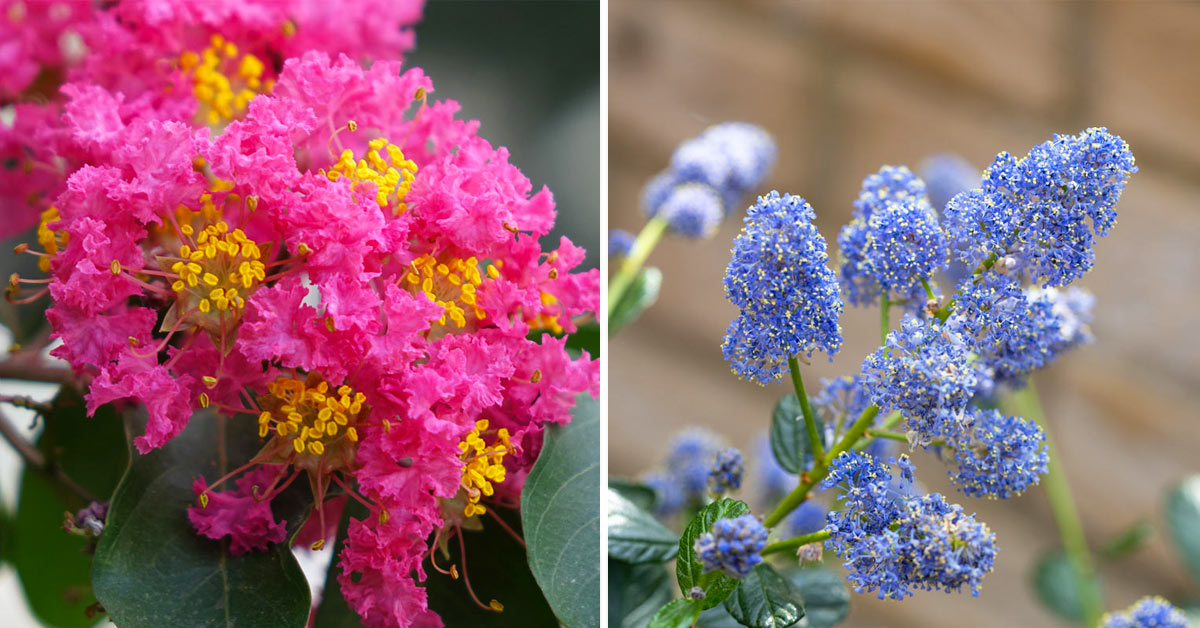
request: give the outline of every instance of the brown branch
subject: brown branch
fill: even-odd
[[[66,383],[72,380],[72,374],[69,368],[46,365],[37,355],[16,355],[0,362],[0,379],[8,379],[55,383]]]

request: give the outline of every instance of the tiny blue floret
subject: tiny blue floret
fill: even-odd
[[[710,532],[702,534],[695,540],[694,547],[702,563],[705,573],[719,570],[734,578],[742,578],[763,560],[761,554],[766,545],[768,531],[756,517],[750,514],[744,514],[732,519],[720,519],[715,522]]]

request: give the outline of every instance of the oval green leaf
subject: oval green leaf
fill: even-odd
[[[633,564],[656,562],[664,562],[674,557],[679,548],[679,537],[659,521],[615,490],[610,488],[606,492],[606,520],[608,524],[608,553],[610,557]]]
[[[652,305],[657,300],[662,281],[662,274],[660,270],[654,267],[644,267],[630,284],[627,290],[612,312],[609,322],[609,332],[610,336],[614,335],[619,329],[635,320],[644,310]]]
[[[770,443],[773,455],[780,466],[790,473],[799,474],[806,468],[811,459],[808,437],[799,401],[795,393],[790,393],[780,398],[773,409],[770,433]]]
[[[653,512],[657,502],[657,494],[653,489],[635,481],[612,477],[608,478],[608,488],[618,493],[623,497],[634,503],[638,507],[648,512]]]
[[[738,581],[720,571],[704,572],[703,565],[694,547],[695,540],[701,535],[710,531],[714,523],[720,519],[736,517],[749,512],[749,508],[744,502],[727,498],[723,498],[703,508],[689,523],[680,539],[676,567],[677,582],[685,596],[689,590],[698,586],[705,592],[705,598],[698,603],[702,609],[707,609],[722,603],[737,587]]]
[[[805,613],[803,599],[796,590],[768,564],[760,563],[740,580],[736,590],[724,602],[724,606],[731,616],[744,626],[751,628],[786,628],[795,624]]]
[[[252,421],[229,420],[204,411],[193,416],[187,428],[165,446],[146,455],[135,455],[112,500],[105,530],[99,542],[93,564],[92,586],[114,623],[124,628],[157,628],[163,626],[294,628],[306,624],[311,600],[307,581],[286,543],[273,546],[267,551],[235,556],[228,554],[227,543],[198,537],[187,518],[186,509],[193,504],[192,480],[202,474],[211,481],[224,474],[217,457],[220,422],[225,422],[227,458],[233,466],[250,459],[261,445]],[[286,520],[290,535],[299,527],[312,504],[301,499],[308,488],[297,482],[272,503],[276,518]]]
[[[699,606],[686,600],[675,600],[665,605],[654,615],[647,628],[686,628],[692,625],[699,612]]]
[[[1200,581],[1200,475],[1194,475],[1187,478],[1172,490],[1167,496],[1166,516],[1171,537],[1185,563],[1196,578]]]
[[[1078,580],[1066,555],[1059,550],[1043,555],[1035,565],[1032,582],[1039,601],[1048,609],[1063,619],[1076,623],[1083,623],[1083,613],[1079,595]]]
[[[600,494],[599,444],[600,440],[599,403],[585,392],[577,397],[573,420],[568,425],[547,427],[544,446],[538,460],[526,479],[522,494],[521,517],[525,532],[529,566],[546,599],[561,622],[569,628],[599,625],[600,610]]]
[[[786,575],[792,585],[801,595],[804,603],[806,615],[797,625],[806,628],[829,628],[842,622],[849,612],[850,600],[850,592],[844,579],[831,571],[820,568],[796,569]]]
[[[667,566],[663,564],[632,565],[617,560],[609,559],[608,597],[609,625],[615,628],[644,628],[660,608],[672,600],[671,580]]]

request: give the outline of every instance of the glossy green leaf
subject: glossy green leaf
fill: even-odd
[[[793,625],[804,616],[804,602],[800,594],[768,564],[762,562],[741,578],[735,591],[724,602],[724,606],[731,616],[744,626],[751,628],[786,628]]]
[[[1069,561],[1062,551],[1054,551],[1042,556],[1035,565],[1032,582],[1039,601],[1056,615],[1071,622],[1083,623],[1083,612],[1079,597],[1077,579]]]
[[[675,600],[665,605],[654,615],[647,628],[685,628],[691,625],[698,614],[699,606],[686,600]]]
[[[229,555],[227,542],[198,537],[187,518],[185,510],[195,502],[191,481],[199,474],[213,482],[230,467],[250,459],[261,446],[253,421],[228,420],[204,411],[193,416],[184,432],[159,449],[144,455],[136,455],[113,497],[106,528],[99,542],[93,566],[92,581],[97,596],[114,622],[123,628],[174,626],[223,627],[245,626],[295,628],[306,623],[310,605],[309,587],[287,544],[273,545],[268,551],[236,556]],[[289,534],[298,529],[311,505],[306,482],[297,482],[271,503],[277,519],[287,520]],[[226,466],[221,464],[218,454],[219,431],[225,432]]]
[[[325,582],[318,608],[314,618],[314,628],[362,628],[363,624],[357,613],[349,607],[341,593],[337,575],[341,572],[340,559],[351,516],[361,520],[368,515],[367,509],[354,500],[348,500],[345,505],[335,541],[332,546],[334,552],[326,572]]]
[[[1153,536],[1154,528],[1149,521],[1142,520],[1134,523],[1111,540],[1098,550],[1098,555],[1105,560],[1115,560],[1135,552],[1141,547]]]
[[[568,336],[565,347],[569,350],[586,351],[593,358],[599,358],[602,352],[600,327],[597,323],[593,322],[588,324],[579,325],[577,330]]]
[[[774,457],[781,467],[790,473],[798,474],[810,465],[812,456],[809,446],[809,440],[799,401],[795,393],[789,393],[779,399],[773,410],[770,432],[770,444]]]
[[[661,271],[654,267],[644,267],[630,284],[620,301],[613,310],[609,322],[609,331],[610,337],[616,334],[618,330],[635,320],[647,308],[654,304],[658,297],[662,279]]]
[[[672,584],[669,571],[665,564],[632,565],[617,560],[609,559],[608,601],[609,615],[609,627],[614,628],[644,628],[660,608],[672,600]]]
[[[1187,478],[1168,493],[1167,499],[1166,516],[1171,537],[1181,557],[1196,578],[1200,581],[1200,475],[1194,475]]]
[[[718,606],[702,612],[699,619],[696,624],[697,628],[741,628],[742,624],[732,617],[726,609],[722,606]],[[801,618],[801,623],[805,620]]]
[[[89,542],[63,531],[64,513],[77,511],[88,505],[81,497],[40,472],[26,469],[22,475],[18,506],[6,539],[8,558],[14,565],[33,614],[48,625],[66,627],[95,625],[99,618],[88,618],[84,610],[95,601],[90,582],[91,557],[85,551]],[[94,418],[87,418],[83,399],[72,387],[63,387],[52,403],[52,412],[43,419],[45,427],[37,443],[39,450],[62,469],[65,474],[99,500],[106,500],[112,493],[128,461],[121,421],[108,405],[100,408]]]
[[[806,616],[796,625],[806,628],[829,628],[842,622],[849,612],[850,600],[850,592],[843,577],[823,568],[794,569],[785,576],[804,599]]]
[[[679,537],[650,514],[611,488],[606,491],[606,520],[608,524],[608,556],[633,564],[656,562],[664,562],[674,557],[679,548]]]
[[[464,568],[461,549],[457,538],[451,539],[447,546],[449,557],[443,557],[438,549],[438,563],[447,569],[450,564],[458,565],[459,574],[469,578],[471,587],[485,605],[494,599],[504,606],[503,612],[484,610],[472,602],[464,578],[454,579],[437,571],[426,565],[427,578],[424,584],[428,595],[429,608],[438,613],[446,626],[541,628],[558,626],[558,620],[539,587],[525,560],[525,549],[488,515],[483,515],[481,531],[462,530],[462,540],[465,544],[467,560]],[[520,518],[516,512],[493,507],[493,512],[501,516],[517,534],[521,534]],[[577,595],[591,598],[586,602],[599,606],[599,592],[586,583],[580,583]],[[594,578],[598,579],[599,563],[597,558],[589,566]],[[525,539],[531,538],[526,530]],[[571,628],[576,624],[566,624]]]
[[[653,512],[657,502],[657,494],[652,488],[632,480],[610,477],[608,481],[608,488],[618,493],[626,499],[634,503],[637,507],[649,512]]]
[[[710,531],[715,522],[720,519],[736,517],[749,512],[749,507],[743,502],[727,498],[723,498],[703,508],[689,523],[679,541],[679,551],[676,561],[676,573],[681,592],[686,595],[689,590],[698,586],[705,592],[705,599],[698,603],[704,609],[710,608],[724,601],[737,587],[738,581],[720,571],[704,572],[702,563],[694,547],[695,540],[701,535]]]
[[[558,618],[569,628],[598,625],[600,612],[600,512],[600,484],[599,449],[600,437],[599,402],[583,392],[576,399],[574,418],[565,426],[547,427],[543,449],[523,485],[521,514],[528,551],[528,565]]]

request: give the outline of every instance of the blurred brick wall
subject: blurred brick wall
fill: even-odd
[[[645,180],[665,166],[674,146],[712,123],[735,119],[763,124],[780,142],[779,161],[767,186],[809,198],[833,254],[837,231],[847,220],[862,178],[886,163],[916,165],[930,153],[953,150],[983,168],[1000,149],[1021,154],[1055,132],[1074,133],[1088,126],[1107,126],[1129,142],[1140,166],[1119,206],[1120,224],[1099,244],[1096,268],[1078,283],[1097,294],[1095,345],[1077,351],[1040,375],[1039,385],[1094,546],[1141,518],[1150,518],[1158,530],[1152,543],[1135,556],[1101,568],[1109,608],[1122,608],[1144,593],[1200,598],[1200,590],[1168,550],[1162,518],[1163,487],[1200,468],[1200,343],[1193,328],[1200,299],[1200,40],[1200,5],[1180,3],[1139,3],[744,2],[610,0],[609,226],[636,231],[643,222],[637,202]],[[721,280],[739,221],[731,220],[707,243],[666,240],[650,258],[665,274],[660,302],[610,343],[610,472],[632,476],[653,464],[668,436],[685,424],[708,425],[743,447],[765,429],[772,403],[788,389],[778,384],[766,390],[733,377],[721,357],[720,340],[735,310],[723,300]],[[1026,576],[1037,554],[1056,545],[1057,532],[1040,489],[1004,503],[970,499],[949,488],[941,463],[917,454],[922,480],[978,513],[996,532],[1002,552],[980,598],[926,593],[902,604],[856,595],[847,626],[926,627],[1063,626],[1033,600]],[[807,379],[855,372],[877,336],[878,310],[850,309],[842,320],[847,342],[833,364],[816,359]]]

